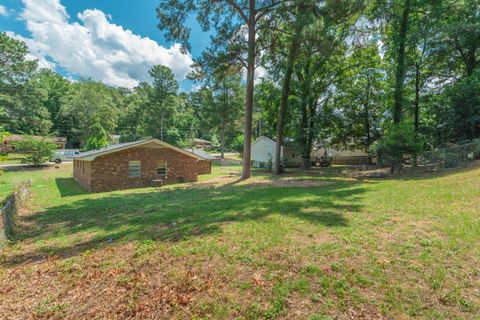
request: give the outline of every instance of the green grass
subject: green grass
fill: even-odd
[[[354,180],[339,168],[318,169],[308,174],[298,172],[287,179],[326,181],[326,185],[310,187],[290,187],[254,186],[236,180],[222,185],[208,183],[239,171],[240,167],[215,167],[212,175],[202,176],[198,185],[179,185],[91,194],[85,192],[71,179],[71,166],[65,165],[58,169],[29,170],[4,173],[1,178],[10,185],[32,177],[34,197],[31,213],[24,213],[18,221],[22,227],[16,236],[16,241],[5,249],[2,255],[3,270],[0,274],[0,285],[11,299],[0,299],[0,309],[15,314],[79,318],[122,318],[161,315],[165,318],[224,319],[272,319],[283,318],[306,319],[365,318],[424,319],[477,319],[480,313],[480,245],[480,168],[446,174],[376,180]],[[258,172],[257,176],[274,181],[284,180]],[[20,302],[30,300],[28,307]]]
[[[2,156],[2,161],[1,159],[0,164],[4,165],[7,164],[20,164],[25,157],[25,155],[24,154],[16,153],[10,153],[3,157]]]
[[[3,199],[11,193],[14,189],[16,185],[27,180],[32,179],[35,181],[36,186],[42,186],[45,184],[51,184],[55,177],[60,176],[67,177],[72,175],[71,170],[71,165],[66,167],[61,167],[60,169],[56,169],[52,167],[33,168],[23,169],[24,168],[7,169],[0,172],[0,200]]]

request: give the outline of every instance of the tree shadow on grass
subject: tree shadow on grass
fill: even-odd
[[[429,172],[427,171],[423,172],[419,172],[405,173],[395,177],[392,179],[405,180],[426,180],[449,176],[455,174],[462,173],[466,173],[480,169],[480,161],[476,163],[471,163],[469,166],[452,168],[446,169],[442,171],[435,171]]]
[[[60,193],[62,198],[65,197],[75,196],[88,193],[73,179],[75,178],[69,177],[71,178],[57,177],[59,178],[55,178],[55,182]]]
[[[248,221],[261,221],[271,215],[281,215],[295,218],[329,228],[336,228],[348,226],[349,222],[343,213],[360,211],[359,199],[365,190],[360,183],[340,182],[320,187],[306,188],[285,187],[281,188],[257,188],[235,185],[208,188],[162,189],[147,189],[141,192],[115,192],[102,194],[93,198],[81,198],[68,203],[48,208],[43,212],[22,218],[34,226],[30,231],[18,234],[18,240],[29,240],[49,243],[48,250],[38,248],[31,251],[8,257],[4,264],[14,265],[30,260],[43,259],[45,255],[74,256],[86,250],[112,242],[151,239],[163,242],[173,242],[222,232],[224,224]],[[61,190],[62,197],[77,194],[69,179],[58,179],[57,184]],[[67,238],[68,245],[64,245]]]

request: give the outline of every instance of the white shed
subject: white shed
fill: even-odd
[[[276,141],[264,136],[261,136],[253,142],[251,151],[252,153],[251,157],[254,167],[260,167],[264,166],[269,163],[274,164],[275,159],[276,145]],[[295,151],[295,148],[287,146],[282,146],[281,151],[281,157],[282,161],[289,165],[301,165],[302,161],[300,154]]]

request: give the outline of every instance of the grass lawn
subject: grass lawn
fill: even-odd
[[[394,179],[355,179],[337,169],[319,169],[308,175],[297,173],[275,178],[259,173],[250,182],[238,181],[238,167],[215,168],[212,175],[202,177],[199,183],[91,194],[85,192],[71,179],[71,165],[62,165],[60,169],[28,170],[4,173],[1,178],[11,184],[32,177],[34,197],[26,211],[19,218],[21,229],[14,243],[4,248],[0,258],[0,316],[9,319],[132,319],[452,319],[480,319],[480,167],[440,175],[427,175]]]
[[[52,165],[52,167],[46,167],[23,169],[20,168],[16,169],[8,169],[0,171],[0,202],[14,190],[15,186],[24,181],[30,179],[34,179],[37,184],[40,181],[46,180],[50,180],[53,178],[52,174],[59,174],[68,176],[68,175],[72,176],[71,170],[72,170],[71,166],[66,167],[62,167],[62,169],[54,169]],[[55,173],[54,171],[60,171]]]
[[[10,153],[5,156],[5,159],[0,160],[0,164],[4,165],[7,164],[20,164],[25,157],[25,155],[24,154],[14,153]]]

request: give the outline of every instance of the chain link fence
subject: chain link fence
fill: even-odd
[[[474,161],[480,160],[480,139],[471,143],[454,146],[446,148],[440,148],[424,152],[418,155],[416,162],[418,168],[430,169],[432,171],[438,171],[457,168],[466,167]]]

